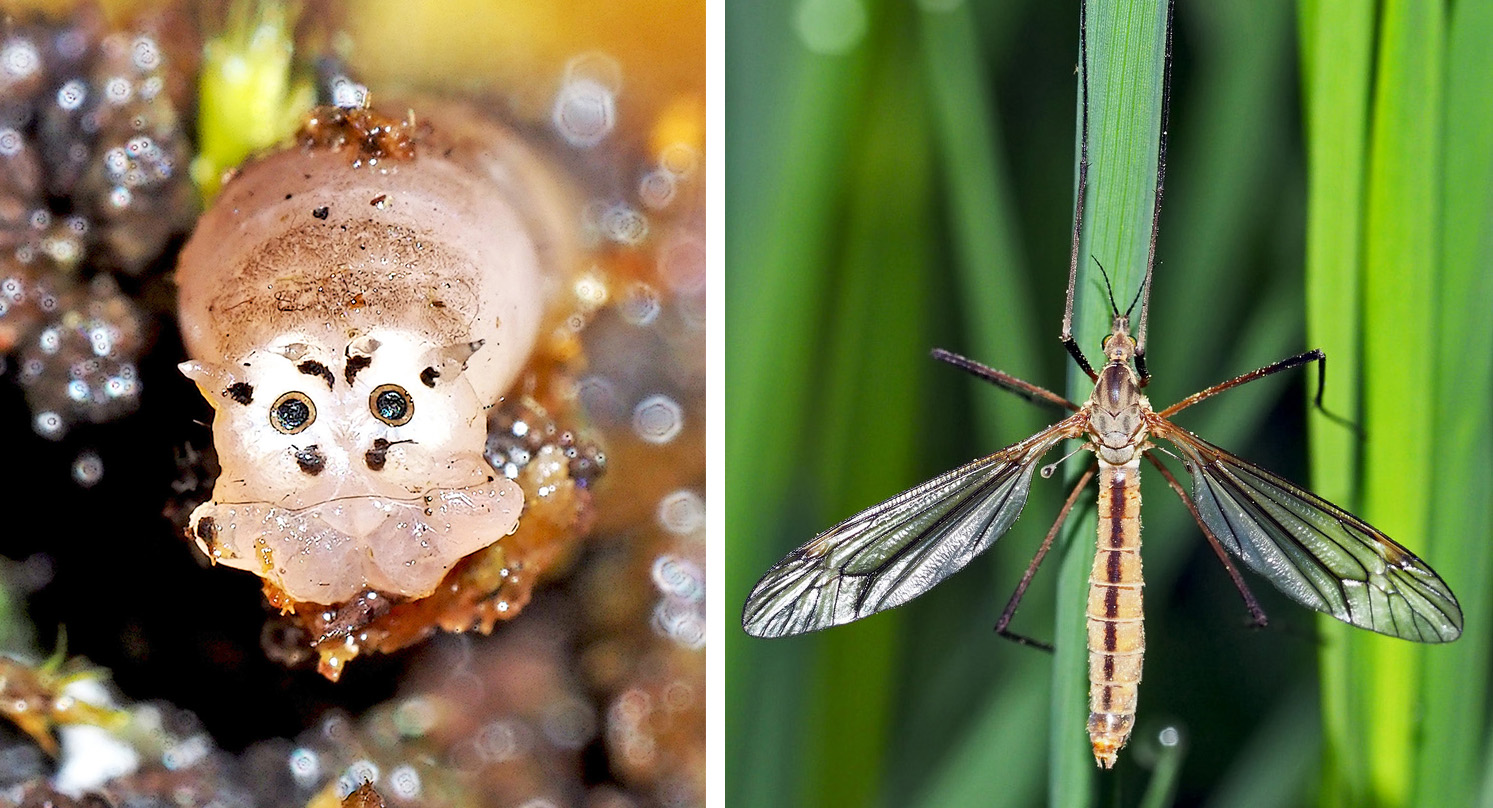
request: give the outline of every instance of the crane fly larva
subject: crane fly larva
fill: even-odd
[[[1237,385],[1315,361],[1319,363],[1318,406],[1325,358],[1319,349],[1296,355],[1201,391],[1165,409],[1155,410],[1142,392],[1151,379],[1145,364],[1146,318],[1164,176],[1173,8],[1168,4],[1158,167],[1147,270],[1136,298],[1122,314],[1111,298],[1111,330],[1101,343],[1105,362],[1096,373],[1072,336],[1073,305],[1088,167],[1088,63],[1085,9],[1080,18],[1081,146],[1066,309],[1061,337],[1066,349],[1096,386],[1082,405],[969,359],[939,350],[934,355],[1028,399],[1065,408],[1072,414],[1028,439],[940,476],[831,527],[775,564],[750,592],[743,614],[744,630],[757,637],[784,637],[846,623],[910,601],[960,569],[1004,534],[1018,518],[1040,460],[1064,439],[1078,439],[1097,456],[1095,464],[1080,478],[996,627],[1004,634],[1020,596],[1082,490],[1094,476],[1099,480],[1097,550],[1091,571],[1087,610],[1090,692],[1089,734],[1097,764],[1110,769],[1133,729],[1145,642],[1142,614],[1139,469],[1143,458],[1151,463],[1185,503],[1238,586],[1257,625],[1265,618],[1228,556],[1232,554],[1295,601],[1358,627],[1418,642],[1437,643],[1454,640],[1462,633],[1462,611],[1446,583],[1415,555],[1357,517],[1293,483],[1241,459],[1172,423],[1173,414]],[[1192,479],[1190,495],[1150,450],[1166,450],[1154,441],[1169,443]],[[1130,311],[1141,304],[1138,336],[1130,334]]]
[[[564,195],[534,168],[535,159],[515,135],[455,104],[426,101],[406,117],[361,109],[322,108],[309,117],[295,144],[251,161],[228,183],[182,252],[178,272],[182,332],[192,360],[181,367],[216,409],[212,431],[222,470],[209,501],[193,512],[191,532],[204,553],[216,563],[252,571],[294,603],[338,604],[367,591],[409,600],[428,596],[457,562],[514,531],[524,502],[523,490],[484,460],[488,409],[510,389],[539,337],[543,307],[573,260],[559,213]]]

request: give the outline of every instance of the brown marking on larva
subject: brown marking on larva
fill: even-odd
[[[393,118],[370,109],[358,108],[320,107],[313,111],[297,134],[302,146],[309,149],[352,150],[352,162],[356,167],[366,161],[371,164],[381,159],[412,160],[416,155],[416,144],[409,120]]]
[[[1117,637],[1117,624],[1112,621],[1105,621],[1104,626],[1104,638],[1103,651],[1112,652],[1115,650]]]
[[[436,299],[431,301],[430,305],[434,308],[441,309],[446,308],[446,303],[442,300]]]
[[[1110,550],[1106,559],[1106,568],[1107,582],[1111,584],[1115,584],[1120,582],[1122,573],[1122,562],[1121,553],[1116,550]]]
[[[368,468],[373,471],[379,471],[383,469],[386,463],[387,457],[387,451],[390,446],[390,442],[383,438],[376,438],[373,443],[373,448],[369,449],[365,454],[365,462]]]
[[[1110,620],[1115,619],[1118,615],[1119,587],[1111,586],[1106,589],[1104,606],[1105,610],[1105,617]]]
[[[195,533],[198,538],[210,545],[214,543],[217,535],[217,529],[214,517],[210,516],[206,516],[199,520],[195,528]]]
[[[1111,680],[1114,678],[1115,666],[1115,656],[1112,654],[1105,654],[1103,657],[1103,673],[1105,680]]]
[[[313,217],[319,220],[324,220],[328,218],[330,212],[328,206],[321,206],[313,209],[312,213]]]
[[[442,375],[433,367],[427,367],[420,373],[419,377],[422,383],[429,388],[434,388],[436,380]]]
[[[356,375],[362,370],[370,366],[372,361],[372,357],[360,354],[358,355],[348,356],[344,371],[344,376],[348,384],[351,385]]]
[[[383,209],[387,206],[388,194],[380,194],[371,200],[370,201],[370,205],[378,209]]]
[[[348,223],[348,232],[311,223],[290,229],[248,251],[242,262],[224,272],[219,292],[209,301],[221,314],[215,322],[223,352],[230,356],[251,351],[264,322],[283,321],[282,314],[299,314],[301,322],[323,324],[342,331],[365,331],[397,321],[420,331],[434,344],[452,344],[470,340],[470,325],[480,306],[468,274],[472,271],[458,251],[402,225],[363,221]],[[411,290],[439,288],[445,308],[430,307],[426,297]]]
[[[1112,693],[1113,687],[1106,685],[1101,687],[1101,706],[1102,710],[1107,711],[1111,708],[1112,702]]]
[[[307,360],[297,365],[297,370],[303,374],[322,378],[328,385],[329,389],[333,388],[335,383],[335,375],[325,365],[313,360]]]
[[[296,449],[295,458],[299,467],[303,472],[313,476],[318,475],[324,469],[326,460],[324,455],[316,444],[302,449]]]
[[[359,309],[364,307],[367,305],[361,292],[355,294],[352,300],[347,305],[349,309]]]
[[[224,394],[237,403],[243,405],[251,404],[253,399],[253,389],[252,385],[246,382],[238,382],[231,385],[224,390]]]
[[[286,193],[284,198],[287,202],[288,201],[294,198],[292,193]]]

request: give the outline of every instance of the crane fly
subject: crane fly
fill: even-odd
[[[1067,499],[996,626],[1003,635],[1037,645],[1006,630],[1019,599],[1090,478],[1098,478],[1098,535],[1086,611],[1090,685],[1089,734],[1097,764],[1111,769],[1133,728],[1144,649],[1140,547],[1140,466],[1150,461],[1188,508],[1238,588],[1257,626],[1266,619],[1230,558],[1231,554],[1295,601],[1357,627],[1422,643],[1455,641],[1463,629],[1459,603],[1445,582],[1422,560],[1366,522],[1309,491],[1221,449],[1171,422],[1176,413],[1232,387],[1317,361],[1319,409],[1326,358],[1320,350],[1309,351],[1218,384],[1157,412],[1142,391],[1151,380],[1145,364],[1146,317],[1163,187],[1174,2],[1168,6],[1157,178],[1147,270],[1135,301],[1121,314],[1110,296],[1111,331],[1101,344],[1105,361],[1096,373],[1074,340],[1071,326],[1088,164],[1088,89],[1085,9],[1080,18],[1082,138],[1066,309],[1061,338],[1068,352],[1096,385],[1083,405],[964,357],[937,349],[933,355],[1030,400],[1066,408],[1071,415],[1027,439],[933,479],[831,527],[775,564],[751,591],[744,608],[743,628],[756,637],[784,637],[847,623],[912,600],[960,569],[1002,536],[1019,517],[1040,460],[1063,440],[1078,439],[1097,457]],[[1188,492],[1150,450],[1165,450],[1158,441],[1175,450],[1192,482]],[[1129,313],[1142,301],[1139,337],[1131,337]]]

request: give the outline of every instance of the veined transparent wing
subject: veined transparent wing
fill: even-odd
[[[1173,444],[1183,456],[1193,484],[1192,497],[1202,519],[1222,545],[1292,599],[1355,626],[1414,641],[1431,643],[1448,642],[1462,634],[1462,616],[1459,604],[1447,584],[1421,559],[1360,519],[1305,489],[1235,456],[1157,416],[1150,421],[1152,434]]]
[[[777,637],[798,634],[846,623],[907,602],[965,566],[1011,527],[1024,505],[1035,465],[1059,441],[1082,434],[1087,417],[1080,412],[1020,443],[942,475],[837,524],[789,554],[770,569],[746,599],[743,628],[754,636]]]

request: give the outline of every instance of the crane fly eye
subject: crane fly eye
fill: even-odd
[[[279,397],[272,406],[270,412],[270,421],[276,430],[285,434],[295,434],[304,430],[314,422],[316,415],[315,405],[306,394],[298,391],[290,391]]]
[[[408,422],[413,417],[414,405],[407,391],[399,385],[386,384],[378,387],[370,393],[370,408],[374,416],[390,426],[399,426]]]

